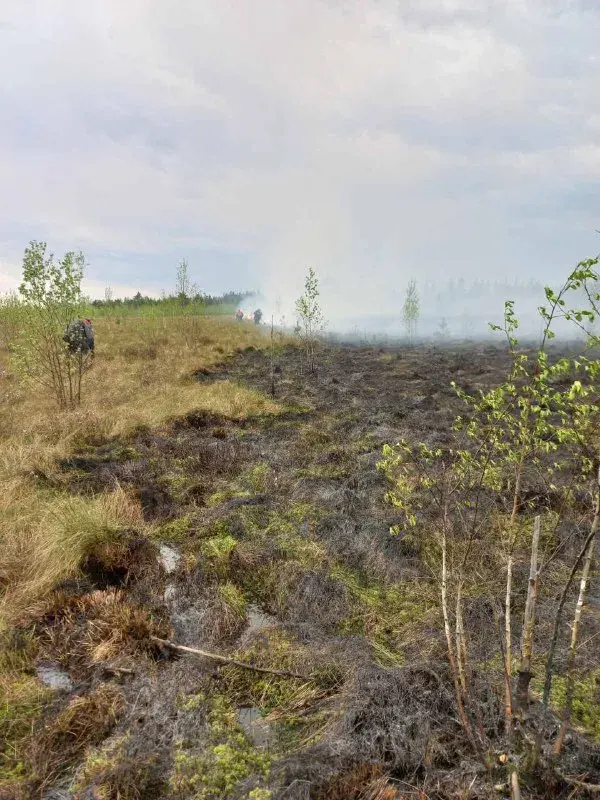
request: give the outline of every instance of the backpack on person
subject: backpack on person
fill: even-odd
[[[94,354],[94,333],[91,320],[87,319],[83,320],[72,320],[66,327],[63,339],[67,344],[69,352],[74,353],[88,353]]]

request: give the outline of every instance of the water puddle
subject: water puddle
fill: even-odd
[[[73,685],[67,673],[56,666],[52,665],[39,665],[36,670],[37,677],[47,686],[53,689],[63,691],[69,692],[73,690]]]
[[[180,560],[181,560],[181,555],[175,550],[167,545],[161,544],[159,550],[159,554],[158,561],[163,568],[166,574],[170,574],[176,570]]]
[[[260,610],[257,606],[250,605],[248,609],[248,626],[244,634],[250,634],[265,628],[270,627],[276,624],[276,619]]]
[[[267,747],[274,742],[274,733],[272,727],[261,715],[260,710],[256,707],[241,707],[236,710],[236,719],[238,724],[255,747]]]

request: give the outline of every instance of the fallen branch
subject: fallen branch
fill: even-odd
[[[596,784],[590,784],[583,781],[566,775],[559,770],[555,770],[557,775],[568,784],[584,790],[592,794],[600,794],[600,785]]]
[[[133,669],[105,664],[100,665],[102,671],[108,674],[119,675],[125,675],[129,676],[131,675],[135,675],[135,671]]]
[[[275,675],[281,677],[286,677],[298,679],[305,681],[311,681],[310,677],[289,671],[271,669],[250,664],[225,656],[208,652],[203,650],[177,644],[151,635],[150,640],[168,649],[176,652],[185,653],[202,657],[227,665],[258,672]]]

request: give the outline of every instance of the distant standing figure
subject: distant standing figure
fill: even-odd
[[[235,317],[237,321],[243,321],[244,319],[244,314],[243,310],[239,309],[238,309],[235,314]]]
[[[67,325],[63,339],[68,345],[68,350],[72,353],[89,353],[93,359],[95,352],[95,340],[93,327],[91,319],[87,318],[83,320],[73,320]]]
[[[258,309],[254,311],[254,323],[258,325],[259,324],[261,323],[262,318],[263,314],[262,310]]]

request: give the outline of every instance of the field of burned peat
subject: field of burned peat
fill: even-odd
[[[158,429],[143,426],[131,435],[84,448],[37,476],[39,481],[87,498],[117,491],[140,502],[143,516],[85,561],[78,577],[61,583],[12,637],[13,659],[27,659],[52,687],[38,700],[46,709],[27,741],[26,754],[36,781],[2,796],[118,800],[139,798],[392,800],[396,798],[480,798],[509,796],[502,757],[506,745],[500,723],[503,700],[474,677],[472,714],[492,747],[487,769],[469,744],[459,720],[446,655],[437,576],[426,564],[417,533],[389,535],[399,517],[385,498],[386,480],[376,467],[383,445],[405,438],[444,448],[452,441],[451,422],[464,407],[449,382],[470,390],[492,387],[504,377],[509,361],[503,349],[480,345],[453,350],[428,347],[392,350],[344,347],[321,352],[316,376],[303,372],[301,351],[293,346],[278,348],[272,365],[269,351],[249,348],[195,376],[203,384],[227,381],[270,395],[273,375],[278,412],[234,419],[206,412],[193,413]],[[568,741],[567,772],[600,782],[600,752],[591,739],[574,736]],[[500,658],[493,616],[476,598],[469,609],[489,635],[474,657],[479,672]],[[575,783],[521,788],[527,797],[588,796]],[[215,653],[271,671],[261,672],[174,650],[167,642]],[[598,634],[593,612],[586,622],[586,638]],[[540,626],[547,625],[541,605]]]

